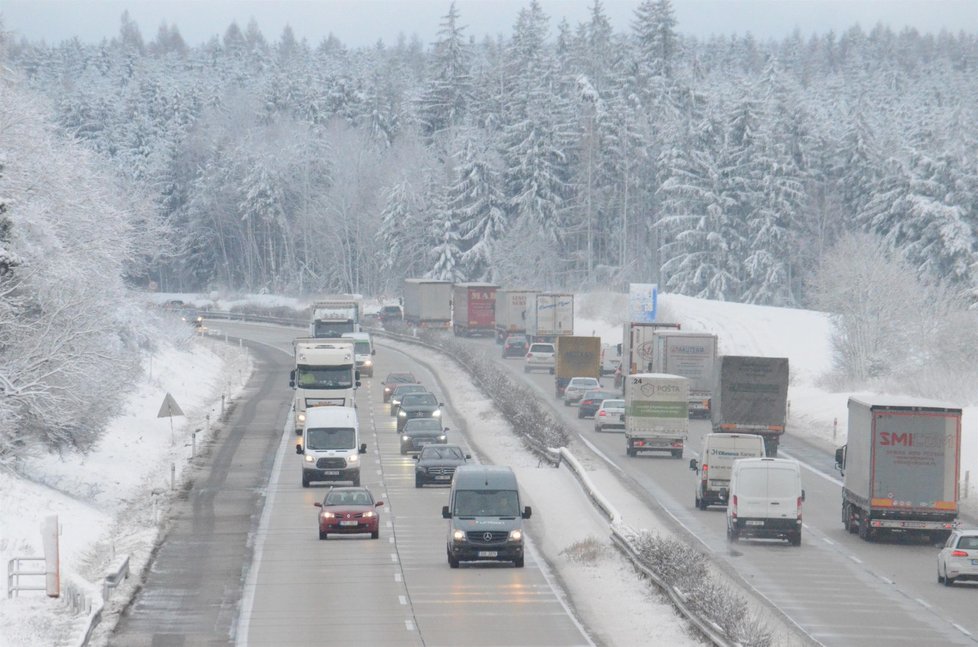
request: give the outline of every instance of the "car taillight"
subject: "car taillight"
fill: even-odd
[[[952,557],[968,557],[969,553],[965,551],[961,550],[954,550],[951,554]]]
[[[704,474],[707,472],[708,472],[709,468],[708,464],[702,464],[701,467],[701,469]]]
[[[607,415],[606,412],[607,411],[601,410],[598,415],[600,416],[598,417],[604,417]]]
[[[799,496],[797,499],[797,516],[799,520],[802,518],[802,505],[803,499]]]
[[[526,357],[528,358],[533,357],[533,354],[531,353],[527,353]]]
[[[733,519],[737,519],[737,512],[738,498],[736,494],[731,497],[730,506],[731,516]]]

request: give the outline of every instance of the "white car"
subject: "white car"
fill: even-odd
[[[580,401],[586,391],[600,389],[601,385],[598,379],[593,377],[572,377],[565,388],[563,396],[563,401],[565,406],[569,406]]]
[[[547,370],[552,373],[555,365],[555,346],[551,343],[532,343],[525,357],[524,372],[528,373],[534,370]]]
[[[938,556],[937,573],[937,581],[950,587],[957,581],[971,580],[978,581],[978,530],[974,529],[969,530],[959,529],[953,531]]]
[[[624,430],[624,423],[621,418],[625,410],[625,401],[622,399],[607,399],[602,401],[594,416],[594,430],[597,432],[602,432],[608,429],[615,429]]]

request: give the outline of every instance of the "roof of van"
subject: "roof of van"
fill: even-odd
[[[468,489],[480,488],[497,489],[517,489],[516,477],[511,468],[507,466],[498,466],[475,464],[457,466],[454,477],[455,488]]]
[[[306,428],[340,426],[346,427],[351,426],[358,426],[357,412],[353,407],[339,406],[319,406],[306,409]]]
[[[347,333],[343,333],[340,338],[347,338],[357,340],[364,340],[369,341],[371,336],[369,332],[351,332]]]
[[[746,467],[760,467],[764,466],[781,468],[782,467],[790,467],[791,469],[800,471],[800,465],[796,460],[781,458],[764,457],[762,458],[749,458],[737,459],[734,463],[734,469],[742,469]]]

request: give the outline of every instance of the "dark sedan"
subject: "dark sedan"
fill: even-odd
[[[447,444],[447,428],[443,428],[440,418],[413,418],[406,421],[401,431],[400,444],[401,454],[421,451],[427,444]]]
[[[510,358],[515,357],[520,358],[524,358],[529,348],[528,341],[524,335],[511,335],[506,338],[502,347],[501,354],[502,358]]]
[[[336,487],[330,489],[322,501],[313,504],[321,509],[318,517],[319,539],[324,540],[331,534],[370,533],[372,539],[379,538],[379,514],[375,508],[383,505],[383,501],[375,501],[368,489],[363,487]]]
[[[415,487],[419,488],[426,484],[450,484],[456,468],[471,459],[471,455],[467,454],[457,445],[430,445],[423,448],[420,454],[414,456],[417,463],[415,469]]]
[[[395,386],[390,397],[390,416],[396,416],[398,412],[399,406],[404,395],[415,393],[427,393],[427,388],[419,384],[400,384]]]
[[[400,384],[416,384],[418,381],[414,374],[409,372],[395,372],[387,375],[383,382],[384,389],[383,394],[383,402],[389,402],[391,394],[396,386]]]
[[[422,418],[436,418],[440,420],[442,415],[442,405],[432,393],[408,393],[403,396],[398,407],[397,416],[397,432],[402,431],[406,422],[411,419]]]
[[[617,392],[602,390],[594,390],[585,392],[580,401],[578,412],[578,418],[593,418],[600,406],[603,400],[610,399],[619,398],[621,394]]]

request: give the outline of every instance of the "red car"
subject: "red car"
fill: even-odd
[[[375,501],[368,489],[363,487],[334,487],[329,490],[323,501],[314,503],[315,506],[321,509],[318,517],[320,540],[325,540],[329,534],[347,534],[370,533],[372,539],[379,538],[379,512],[375,508],[383,505],[383,501]]]

